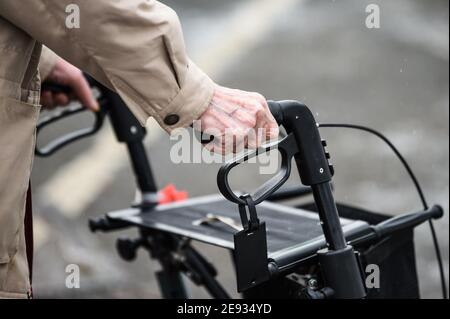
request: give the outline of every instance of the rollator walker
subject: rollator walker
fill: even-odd
[[[189,199],[185,201],[159,205],[157,198],[158,189],[143,143],[146,133],[119,96],[88,76],[89,83],[100,91],[99,102],[102,110],[95,114],[95,122],[93,126],[61,137],[42,147],[36,146],[37,156],[49,156],[73,142],[95,134],[100,130],[107,116],[110,120],[118,142],[126,144],[138,188],[141,194],[141,201],[125,209],[111,212],[90,221],[89,226],[93,232],[111,232],[135,227],[140,234],[136,239],[118,238],[116,247],[120,257],[128,261],[134,260],[138,249],[144,249],[162,266],[156,275],[163,298],[189,298],[182,275],[188,278],[196,285],[203,286],[213,298],[231,298],[217,279],[217,269],[192,244],[193,240],[230,250],[236,274],[237,290],[246,298],[358,299],[365,298],[419,298],[419,291],[415,260],[413,233],[414,228],[422,223],[443,217],[443,209],[437,205],[414,212],[391,217],[335,202],[332,184],[334,169],[331,163],[326,141],[321,139],[319,128],[339,126],[317,124],[309,108],[298,101],[268,101],[270,110],[286,134],[281,140],[257,150],[248,151],[222,166],[217,175],[217,184],[221,194]],[[281,156],[281,166],[276,174],[252,193],[236,192],[230,188],[229,175],[234,168],[258,155],[277,149]],[[42,118],[38,126],[38,133],[47,126],[61,119],[86,111],[81,105]],[[302,183],[293,187],[283,186],[290,176],[294,162]],[[295,207],[283,205],[279,201],[303,197],[308,198],[312,196],[310,203]],[[374,265],[379,271],[379,285],[368,285],[367,269]],[[49,83],[44,83],[43,90],[64,91],[69,89]],[[423,195],[417,181],[413,178],[419,191]]]

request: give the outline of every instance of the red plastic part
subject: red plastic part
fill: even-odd
[[[159,202],[159,204],[165,204],[184,201],[188,199],[188,192],[184,191],[177,190],[175,186],[176,185],[170,184],[158,192]]]

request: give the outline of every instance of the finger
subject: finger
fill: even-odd
[[[264,114],[265,113],[265,109],[264,108],[259,101],[258,101],[254,99],[247,99],[243,106],[243,108],[247,110],[251,115],[257,118]]]
[[[214,139],[213,141],[207,144],[203,145],[206,149],[212,153],[223,155],[227,154],[226,153],[225,149],[222,142],[218,142],[217,139]]]
[[[267,106],[266,113],[266,126],[268,135],[266,136],[271,137],[277,137],[279,134],[279,125],[275,119],[269,108]]]
[[[253,93],[254,98],[260,102],[264,107],[268,108],[268,104],[267,100],[264,96],[260,94],[255,92],[256,93]]]
[[[269,141],[278,138],[279,134],[279,126],[278,124],[271,113],[270,110],[267,110],[265,118],[261,127],[265,128],[265,136]]]
[[[244,125],[245,126],[251,128],[255,127],[257,122],[255,116],[254,116],[245,110],[241,108],[237,109],[239,110],[236,110],[232,117],[237,121],[238,121]]]
[[[277,139],[279,135],[279,128],[277,124],[274,125],[269,122],[264,121],[266,122],[263,122],[259,128],[258,127],[259,132],[257,136],[259,140],[258,142],[260,145],[266,143],[268,143]]]
[[[261,146],[261,144],[265,141],[264,130],[265,129],[259,128],[255,129],[253,129],[248,133],[247,148],[251,149],[255,149]]]
[[[238,130],[228,129],[225,134],[221,135],[216,138],[211,142],[205,145],[208,150],[218,154],[224,155],[232,153],[239,153],[243,151],[246,147],[246,135],[242,130]]]
[[[92,91],[88,83],[84,77],[84,76],[81,75],[76,77],[71,81],[71,86],[74,92],[74,93],[83,105],[87,107],[89,109],[95,112],[99,111],[100,107],[97,101],[94,97],[92,93]]]
[[[57,93],[53,95],[53,100],[55,104],[55,105],[60,106],[66,106],[70,101],[69,97],[66,94],[62,93]]]
[[[247,136],[248,135],[237,135],[235,139],[233,153],[235,153],[235,154],[243,152],[247,147],[248,149]]]
[[[275,119],[271,113],[266,101],[265,100],[263,104],[264,112],[259,113],[257,117],[257,127],[262,128],[264,129],[263,136],[269,141],[277,138],[279,134],[279,126]]]
[[[214,146],[213,142],[211,142],[209,143],[201,145],[210,152],[213,153],[214,153]]]
[[[247,145],[246,143],[247,139],[248,129],[236,128],[238,129],[227,129],[223,139],[222,142],[223,147],[229,154],[229,152],[238,153],[242,152],[246,147]]]
[[[274,140],[278,138],[279,136],[280,131],[279,130],[279,125],[275,122],[270,122],[266,127],[266,138],[270,140]]]
[[[52,93],[49,91],[43,91],[41,94],[41,105],[44,107],[49,108],[53,108],[54,106]]]

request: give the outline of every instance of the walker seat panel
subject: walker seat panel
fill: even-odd
[[[233,234],[238,231],[231,226],[218,220],[211,221],[202,224],[201,221],[212,215],[218,217],[232,219],[235,225],[240,225],[240,222],[237,205],[226,200],[220,195],[213,195],[193,199],[180,203],[161,205],[149,212],[144,212],[139,209],[129,209],[121,211],[112,212],[107,215],[109,219],[123,221],[139,227],[163,231],[197,240],[209,244],[229,249],[234,249]],[[310,250],[312,254],[325,245],[325,241],[317,213],[310,211],[286,206],[265,201],[257,206],[259,220],[266,222],[267,232],[267,241],[269,258],[283,254],[283,252],[293,250],[302,250],[305,254]],[[341,222],[346,236],[362,235],[370,227],[365,221],[358,221],[341,218]]]

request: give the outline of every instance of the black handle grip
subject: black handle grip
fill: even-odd
[[[68,86],[57,84],[52,82],[44,81],[41,86],[41,90],[42,92],[46,91],[50,91],[54,93],[63,93],[68,94],[72,93],[72,89]]]
[[[434,205],[427,210],[415,213],[410,213],[397,216],[389,219],[376,225],[372,226],[372,229],[378,238],[382,238],[397,232],[407,229],[411,229],[419,225],[428,220],[434,219],[438,219],[442,217],[444,212],[442,207],[438,205]]]
[[[217,182],[219,190],[225,198],[237,204],[245,205],[246,203],[242,198],[231,189],[228,179],[230,171],[241,163],[245,162],[259,154],[267,152],[277,148],[281,155],[281,167],[277,174],[257,189],[251,196],[255,205],[260,203],[268,198],[286,182],[290,175],[292,159],[298,152],[297,143],[293,134],[290,134],[280,141],[268,145],[264,148],[258,149],[242,155],[232,161],[227,163],[220,168],[217,177]],[[269,107],[274,117],[280,125],[283,123],[283,113],[281,109],[281,106],[278,102],[268,101]]]
[[[44,81],[41,86],[41,91],[50,91],[54,93],[58,93],[71,94],[73,91],[71,87],[70,86],[58,84],[51,81]],[[84,73],[83,75],[85,79],[91,87],[97,86],[98,82],[88,74]]]
[[[277,148],[281,155],[282,162],[279,172],[273,177],[267,181],[254,192],[251,197],[256,205],[265,200],[284,184],[290,176],[292,159],[298,151],[294,136],[290,134],[282,140],[266,147],[266,148],[253,151],[249,154],[245,154],[239,157],[234,161],[227,163],[220,168],[217,178],[218,187],[223,196],[234,203],[245,205],[245,201],[231,189],[228,179],[230,171],[241,163],[245,162],[263,152],[267,152],[276,148]]]
[[[101,110],[95,113],[90,111],[95,117],[95,121],[93,126],[75,131],[62,136],[48,143],[44,146],[39,146],[36,142],[35,154],[40,157],[47,157],[52,155],[65,146],[76,141],[87,137],[93,135],[99,131],[103,125],[105,114],[104,110]],[[60,112],[55,114],[53,114],[41,119],[38,123],[36,132],[39,136],[40,131],[51,124],[76,114],[88,111],[84,106],[75,106],[77,107],[67,108]]]
[[[278,124],[283,126],[289,135],[278,143],[271,145],[265,149],[252,152],[244,155],[222,166],[217,177],[217,181],[220,192],[230,201],[240,204],[246,204],[231,189],[228,182],[228,176],[231,169],[255,156],[262,151],[266,152],[278,146],[282,159],[281,169],[275,176],[256,190],[252,196],[253,200],[257,204],[268,198],[273,193],[288,179],[291,168],[291,161],[294,156],[303,185],[309,186],[330,182],[332,177],[330,165],[322,143],[316,122],[310,110],[303,104],[297,101],[268,101],[269,108]]]
[[[100,110],[97,112],[91,112],[95,118],[93,126],[75,131],[62,136],[52,141],[41,147],[36,142],[35,154],[40,157],[47,157],[52,155],[65,146],[79,140],[95,134],[100,130],[103,124],[106,113],[105,108],[100,100]],[[75,106],[73,107],[67,107],[60,111],[40,119],[37,125],[36,133],[38,137],[42,129],[56,122],[79,113],[89,111],[85,106]],[[42,91],[51,91],[57,93],[61,93],[70,94],[72,91],[70,87],[48,82],[44,82],[42,85]],[[93,86],[94,80],[86,76],[86,80]]]
[[[273,116],[279,125],[282,125],[284,121],[282,109],[282,107],[280,103],[275,101],[270,101],[270,100],[266,102],[268,102],[268,106]]]

